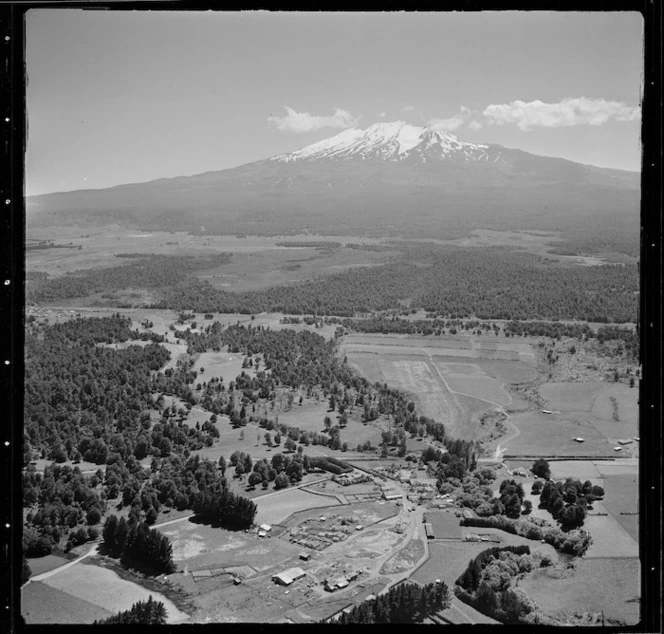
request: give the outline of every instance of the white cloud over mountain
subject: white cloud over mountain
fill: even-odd
[[[435,118],[428,121],[429,127],[436,131],[452,131],[456,130],[468,122],[472,116],[472,112],[467,108],[461,105],[460,112],[452,117],[441,119]]]
[[[325,128],[335,128],[342,129],[354,127],[358,124],[360,118],[354,116],[349,112],[343,109],[336,108],[332,116],[313,115],[308,112],[298,112],[288,106],[284,106],[287,114],[284,117],[268,116],[268,121],[274,124],[279,130],[300,133],[315,131]]]
[[[535,127],[563,127],[583,125],[600,126],[610,120],[623,121],[632,121],[640,118],[640,106],[627,106],[624,102],[611,101],[600,98],[593,99],[584,97],[563,99],[556,103],[548,103],[537,100],[526,102],[519,100],[506,104],[496,104],[490,105],[482,112],[488,123],[494,125],[515,124],[522,130],[527,131]]]

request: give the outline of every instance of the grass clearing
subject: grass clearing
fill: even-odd
[[[539,392],[550,408],[564,412],[585,412],[590,413],[596,398],[606,389],[607,384],[602,382],[568,383],[570,382],[553,382],[546,383],[540,387]]]
[[[567,420],[557,415],[547,415],[540,412],[526,412],[513,415],[510,421],[520,430],[518,436],[503,443],[506,448],[505,455],[526,455],[538,456],[555,455],[561,457],[579,455],[613,456],[613,447],[592,425]],[[579,443],[574,441],[575,436],[584,438],[584,443]]]
[[[146,589],[136,584],[121,578],[113,571],[91,564],[81,563],[53,576],[44,581],[46,585],[114,613],[130,609],[132,605],[138,601],[147,601],[151,594],[155,600],[163,602],[167,610],[169,623],[188,621],[189,615],[179,611],[173,603],[164,596]]]
[[[620,526],[638,543],[639,537],[639,494],[638,473],[628,474],[612,475],[605,477],[604,482],[605,496],[601,503]]]
[[[428,511],[425,513],[426,523],[431,523],[435,538],[461,538],[460,518],[456,517],[453,511]]]
[[[28,625],[39,624],[90,624],[97,620],[101,620],[112,616],[115,612],[76,597],[38,581],[29,583],[21,589],[21,614]]]
[[[509,404],[512,400],[510,396],[504,389],[501,383],[490,377],[448,375],[444,378],[452,391],[478,399],[486,401],[487,403],[505,406]]]
[[[588,530],[593,538],[593,542],[586,553],[584,558],[596,558],[633,557],[638,558],[639,554],[638,543],[618,522],[608,511],[601,501],[594,501],[593,510],[588,513],[584,523],[584,528]]]
[[[26,558],[26,559],[31,570],[31,576],[39,575],[59,567],[69,562],[71,560],[61,556],[51,554],[42,557]]]
[[[314,508],[336,506],[340,505],[339,501],[327,496],[322,496],[296,489],[286,489],[256,499],[258,510],[255,520],[255,524],[280,524],[295,512]]]
[[[584,558],[576,561],[576,569],[571,576],[563,578],[552,577],[549,569],[538,569],[521,580],[520,585],[542,610],[549,613],[570,612],[603,612],[606,619],[617,620],[626,625],[636,624],[639,620],[639,601],[635,600],[640,596],[640,564],[638,559],[603,558],[589,559]]]

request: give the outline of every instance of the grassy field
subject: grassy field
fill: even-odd
[[[638,558],[639,554],[638,543],[618,522],[608,511],[601,501],[594,501],[593,510],[589,512],[585,520],[584,526],[591,534],[593,541],[584,558],[620,558],[633,557]]]
[[[449,387],[452,391],[466,395],[486,401],[491,404],[495,404],[504,406],[510,404],[511,398],[504,389],[501,383],[492,378],[483,376],[470,376],[446,375],[445,379]]]
[[[155,600],[163,601],[168,613],[168,623],[182,622],[188,619],[188,615],[179,611],[172,602],[155,592],[149,592],[141,586],[121,578],[113,571],[90,564],[81,563],[51,577],[44,581],[45,585],[102,608],[113,613],[130,609],[132,605],[138,601],[146,601],[151,594]]]
[[[196,360],[193,369],[198,373],[197,382],[209,381],[213,377],[223,379],[225,385],[234,380],[243,371],[250,376],[254,376],[255,372],[254,368],[243,368],[244,355],[240,354],[223,352],[206,352],[200,354]],[[205,368],[202,374],[201,368]]]
[[[35,576],[47,572],[67,563],[68,563],[69,559],[56,555],[51,554],[43,557],[39,557],[27,558],[27,560],[33,576]]]
[[[639,536],[638,517],[639,508],[638,473],[630,474],[610,475],[604,479],[605,498],[602,502],[608,512],[632,538],[638,542]]]
[[[459,524],[460,520],[452,511],[427,511],[425,514],[427,522],[431,524],[436,538],[461,538],[461,529]]]
[[[526,412],[513,415],[511,421],[519,430],[519,435],[511,440],[505,441],[506,455],[557,455],[561,456],[588,455],[614,455],[612,446],[591,424],[567,420],[558,415],[548,415],[537,412]],[[578,443],[573,440],[574,436],[584,438],[584,443]]]
[[[584,558],[576,561],[576,570],[571,576],[563,578],[552,578],[547,569],[538,569],[524,579],[520,585],[542,610],[550,613],[567,612],[603,612],[606,619],[618,620],[627,625],[635,625],[639,620],[639,602],[634,599],[640,596],[640,567],[638,559],[602,558],[588,559]]]
[[[247,565],[259,571],[278,565],[299,552],[297,547],[276,538],[259,538],[253,533],[246,533],[242,531],[230,531],[186,520],[160,528],[161,532],[169,537],[173,545],[173,556],[179,567],[184,567],[189,571],[220,567]]]
[[[28,625],[37,624],[90,624],[97,620],[108,618],[114,614],[116,610],[107,610],[97,605],[47,585],[43,582],[32,582],[21,589],[21,613]]]
[[[552,382],[540,386],[539,393],[546,402],[549,409],[558,410],[562,412],[582,412],[589,413],[593,407],[595,400],[606,388],[608,384],[601,382],[570,383]]]
[[[230,262],[222,266],[197,272],[197,277],[218,288],[241,291],[256,290],[339,272],[350,268],[379,265],[385,262],[387,258],[399,252],[399,248],[382,252],[341,247],[327,248],[302,247],[290,248],[277,245],[285,238],[279,237],[194,236],[186,233],[154,232],[138,232],[119,227],[110,227],[106,232],[93,232],[88,228],[74,228],[55,230],[47,235],[35,232],[30,238],[53,241],[58,245],[73,245],[67,248],[36,249],[27,251],[27,271],[47,271],[53,278],[71,271],[125,265],[132,260],[114,257],[119,254],[132,253],[178,256],[208,256],[222,252],[234,255]],[[358,243],[358,238],[316,236],[314,241],[347,242]],[[287,241],[298,240],[298,236],[288,236]],[[304,239],[312,240],[312,236],[300,236]]]
[[[333,498],[309,493],[296,489],[286,489],[279,492],[257,499],[258,511],[256,516],[255,523],[280,524],[295,512],[313,508],[336,506],[341,504]]]

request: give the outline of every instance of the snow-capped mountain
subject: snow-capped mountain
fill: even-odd
[[[277,156],[270,160],[289,163],[301,161],[317,161],[331,159],[350,159],[359,158],[363,160],[379,159],[386,161],[398,161],[410,158],[417,158],[423,161],[430,159],[449,159],[456,158],[467,161],[472,160],[489,160],[489,146],[470,143],[461,140],[449,133],[419,126],[415,126],[402,121],[385,123],[377,123],[364,130],[358,129],[348,129],[334,136],[290,153]]]
[[[603,169],[499,146],[469,143],[447,133],[398,121],[371,125],[366,130],[350,129],[296,151],[225,170],[97,190],[87,190],[38,196],[27,199],[27,226],[121,224],[147,230],[187,231],[229,234],[239,233],[269,235],[295,233],[304,230],[332,234],[421,236],[429,238],[466,235],[471,228],[530,229],[573,232],[581,226],[588,233],[597,221],[623,232],[626,218],[638,223],[639,174]]]

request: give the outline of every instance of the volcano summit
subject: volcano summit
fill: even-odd
[[[397,121],[372,125],[364,130],[350,129],[296,151],[226,170],[119,186],[101,190],[84,190],[31,197],[27,202],[27,226],[119,224],[145,230],[190,231],[196,233],[279,235],[300,232],[305,229],[323,234],[370,235],[440,238],[456,238],[475,228],[559,231],[569,235],[592,235],[599,230],[638,236],[639,174],[584,165],[557,158],[543,157],[497,145],[467,143],[446,132]]]

